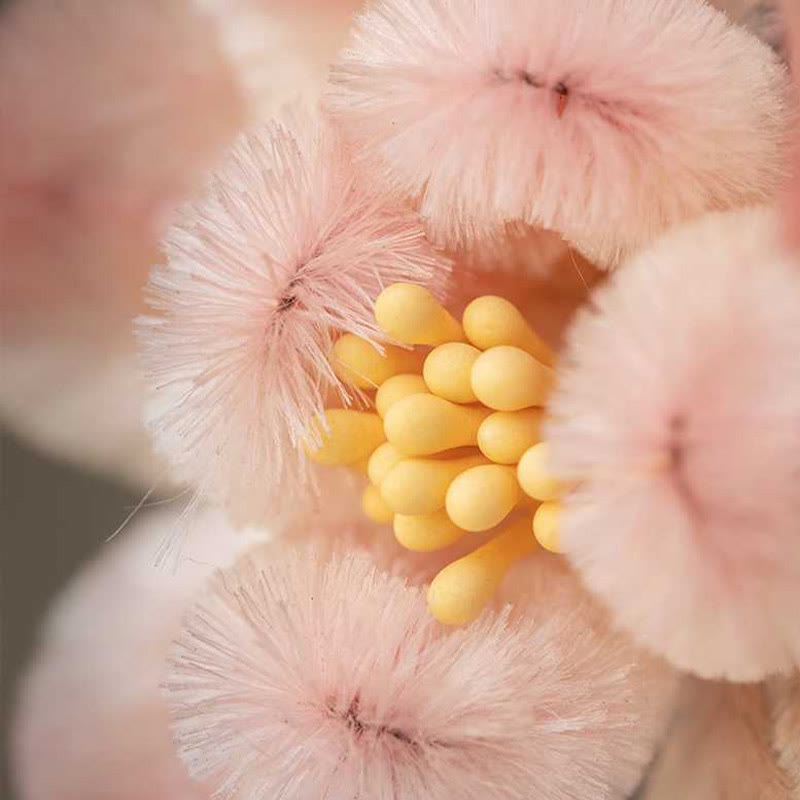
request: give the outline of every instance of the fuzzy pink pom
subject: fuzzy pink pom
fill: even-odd
[[[700,0],[381,0],[362,13],[350,47],[333,67],[327,105],[367,158],[370,171],[388,186],[417,199],[436,239],[455,246],[498,235],[506,222],[519,220],[559,232],[593,258],[608,264],[671,225],[709,209],[739,205],[771,197],[782,179],[788,111],[786,71],[768,47]]]
[[[517,597],[520,605],[513,615],[488,613],[467,629],[447,633],[428,616],[423,590],[376,571],[369,558],[350,550],[321,554],[315,548],[277,549],[270,546],[254,551],[217,578],[188,620],[175,648],[167,690],[180,752],[194,775],[209,779],[220,797],[350,800],[355,797],[390,800],[449,800],[623,798],[633,789],[652,753],[672,687],[672,676],[608,631],[573,579],[545,558],[529,565],[539,576],[522,582],[537,588]]]
[[[238,554],[264,536],[256,532],[233,532],[218,511],[195,516],[191,539],[175,574],[154,567],[154,554],[165,532],[178,523],[178,513],[164,510],[142,514],[137,523],[99,551],[98,556],[69,586],[48,618],[33,663],[21,686],[13,729],[12,765],[18,800],[207,800],[211,794],[190,778],[176,754],[169,735],[167,710],[158,686],[164,677],[166,653],[192,597],[212,570],[229,565]]]
[[[777,215],[767,209],[715,214],[671,234],[623,268],[611,286],[597,294],[595,308],[573,327],[552,412],[555,420],[550,432],[555,468],[563,478],[582,482],[567,502],[565,545],[589,588],[607,603],[623,628],[679,666],[705,676],[750,680],[800,663],[800,524],[800,317],[800,266],[780,248]]]
[[[350,332],[372,340],[381,339],[371,304],[385,286],[398,281],[436,283],[447,275],[449,264],[430,247],[415,214],[366,191],[354,180],[350,153],[332,131],[299,114],[290,126],[276,122],[243,135],[208,187],[207,196],[187,210],[167,241],[168,265],[156,270],[151,280],[152,307],[160,314],[139,323],[153,397],[151,420],[158,445],[183,478],[205,495],[226,503],[239,518],[259,519],[276,510],[279,491],[285,508],[306,479],[306,461],[299,453],[299,442],[331,387],[339,386],[328,360],[334,330]]]

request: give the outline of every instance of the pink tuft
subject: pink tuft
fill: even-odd
[[[665,228],[708,209],[735,206],[772,197],[782,180],[789,106],[785,69],[768,47],[700,0],[382,0],[361,15],[350,47],[333,67],[327,106],[357,144],[371,171],[389,187],[417,199],[436,240],[456,247],[500,234],[507,221],[520,221],[558,231],[588,255],[606,264],[645,243]]]
[[[521,582],[537,588],[515,598],[521,605],[512,615],[488,613],[467,629],[445,632],[427,613],[423,589],[377,572],[368,558],[349,549],[323,555],[312,547],[287,550],[281,545],[257,549],[218,577],[188,619],[175,648],[167,690],[178,746],[192,774],[210,781],[219,797],[351,800],[494,799],[557,800],[624,798],[633,789],[651,755],[673,687],[672,675],[607,630],[596,609],[556,561],[538,560],[527,566],[540,576]]]
[[[159,690],[169,644],[179,629],[181,616],[211,570],[229,565],[236,555],[264,536],[256,532],[233,532],[218,511],[196,516],[192,539],[175,574],[154,567],[154,553],[165,532],[177,522],[173,511],[146,512],[134,526],[101,550],[96,559],[71,583],[48,618],[33,663],[20,688],[12,735],[12,768],[18,800],[208,800],[210,793],[190,779],[176,754],[169,735],[167,710]]]
[[[800,267],[779,248],[777,214],[755,209],[709,216],[666,237],[623,268],[611,286],[597,294],[595,306],[572,330],[559,391],[552,405],[554,465],[564,479],[583,482],[568,499],[565,538],[568,553],[591,590],[610,606],[619,624],[676,665],[704,676],[749,680],[800,664],[800,629],[795,612],[800,605],[800,317]]]
[[[327,360],[335,330],[351,332],[372,340],[380,339],[371,306],[383,287],[397,281],[437,283],[445,277],[450,265],[430,247],[414,213],[365,192],[354,180],[350,154],[333,133],[299,114],[292,128],[276,122],[243,135],[208,187],[207,197],[186,211],[167,241],[168,265],[153,272],[150,303],[159,316],[141,320],[139,330],[154,397],[150,421],[159,447],[174,464],[180,476],[208,496],[227,504],[241,519],[256,520],[292,503],[307,477],[305,460],[299,453],[299,441],[331,388],[339,385]]]

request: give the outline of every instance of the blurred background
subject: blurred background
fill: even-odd
[[[50,602],[84,561],[98,550],[142,496],[111,480],[94,475],[80,468],[52,460],[34,451],[8,431],[0,434],[0,539],[3,545],[0,560],[0,607],[3,611],[2,634],[2,694],[3,718],[8,719],[13,704],[17,682],[24,666],[30,658],[39,626]],[[0,797],[13,798],[4,757]],[[4,740],[3,753],[8,751]]]

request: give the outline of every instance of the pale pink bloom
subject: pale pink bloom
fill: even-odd
[[[241,519],[256,520],[294,503],[306,482],[306,461],[299,448],[313,416],[321,411],[326,395],[339,386],[328,360],[335,331],[350,332],[375,341],[382,338],[373,314],[373,301],[384,287],[397,281],[435,283],[445,279],[450,264],[431,248],[414,213],[358,186],[351,166],[352,154],[326,125],[299,113],[289,123],[274,122],[242,134],[224,166],[214,174],[204,197],[185,211],[165,244],[169,263],[155,271],[151,279],[152,306],[157,315],[139,323],[152,394],[151,423],[159,448],[177,469],[175,473],[204,495],[226,504]]]
[[[676,665],[704,676],[749,680],[800,664],[800,490],[800,265],[780,249],[777,214],[765,208],[714,214],[672,233],[625,266],[572,329],[561,366],[560,387],[551,407],[554,468],[564,479],[580,481],[580,488],[568,496],[564,536],[569,556],[590,589],[609,605],[619,624]]]
[[[262,57],[229,46],[230,31],[241,30],[246,0],[233,0],[227,4],[226,37],[215,19],[190,0],[27,0],[7,4],[0,16],[0,327],[3,333],[0,348],[0,421],[51,454],[121,475],[148,489],[160,474],[141,421],[144,387],[134,363],[131,319],[143,309],[142,292],[168,212],[195,185],[247,117],[250,102],[246,86],[259,74]],[[251,34],[259,27],[249,18],[246,25]]]
[[[231,569],[223,572],[196,606],[174,648],[167,692],[178,746],[193,776],[209,780],[220,797],[351,800],[478,799],[572,800],[628,797],[650,758],[672,696],[673,678],[669,671],[609,632],[603,615],[556,558],[543,556],[519,568],[524,574],[511,579],[504,596],[518,604],[511,612],[489,612],[467,629],[447,631],[427,613],[423,588],[376,570],[371,559],[349,542],[344,547],[271,545],[252,551]]]
[[[164,472],[153,457],[141,420],[144,390],[132,352],[131,319],[143,310],[142,291],[173,207],[192,192],[247,120],[269,114],[293,97],[316,97],[323,86],[328,63],[342,41],[357,0],[22,0],[4,4],[0,20],[0,344],[0,422],[48,453],[123,476],[148,489]]]
[[[774,800],[795,800],[789,776],[781,768],[775,756],[768,702],[763,685],[742,686],[688,679],[685,683],[667,740],[662,746],[641,794],[641,800]]]
[[[175,574],[154,566],[156,550],[168,530],[179,524],[178,512],[145,512],[137,523],[100,551],[96,559],[73,581],[56,605],[40,635],[37,653],[20,689],[13,730],[13,777],[20,800],[206,800],[211,795],[189,777],[177,756],[169,734],[167,710],[159,689],[165,670],[165,659],[171,639],[177,634],[181,617],[193,596],[213,569],[228,566],[237,554],[263,537],[259,532],[235,532],[218,511],[197,516],[182,559]]]
[[[786,70],[768,47],[700,0],[384,0],[369,7],[360,17],[350,45],[333,68],[327,106],[357,144],[371,174],[388,188],[416,198],[435,238],[452,246],[498,235],[506,222],[519,220],[559,232],[591,257],[608,264],[666,228],[709,209],[735,206],[772,197],[783,178],[788,107]]]
[[[5,9],[0,26],[0,70],[4,76],[0,106],[0,233],[4,280],[2,299],[4,335],[16,337],[46,326],[49,331],[96,333],[98,321],[108,324],[127,312],[128,321],[137,310],[140,293],[168,212],[196,183],[247,118],[258,92],[264,91],[265,59],[258,48],[259,31],[266,29],[265,19],[256,17],[250,0],[226,2],[227,15],[217,14],[218,0],[120,0],[113,3],[72,0],[26,0]]]

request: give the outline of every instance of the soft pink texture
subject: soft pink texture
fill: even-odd
[[[701,0],[383,0],[369,7],[360,17],[350,47],[333,66],[327,106],[357,144],[369,170],[389,188],[416,198],[435,238],[454,246],[497,235],[507,221],[519,220],[558,231],[592,257],[608,264],[671,225],[709,210],[770,198],[782,180],[789,106],[785,70],[770,49]]]
[[[619,624],[679,666],[703,676],[750,680],[800,664],[800,490],[800,265],[779,248],[777,215],[770,210],[754,209],[710,216],[669,235],[625,266],[571,331],[552,412],[551,437],[555,470],[565,479],[583,482],[567,499],[564,539],[568,554],[590,589],[610,606]]]
[[[415,214],[357,186],[348,150],[327,126],[298,113],[288,124],[276,122],[250,131],[239,139],[226,164],[215,173],[204,198],[186,210],[167,241],[168,264],[156,270],[151,279],[151,305],[160,316],[143,319],[139,327],[153,398],[150,421],[160,450],[173,462],[177,474],[205,495],[224,503],[240,518],[254,521],[294,503],[307,482],[307,466],[298,444],[314,415],[322,410],[325,394],[338,385],[327,358],[336,329],[380,340],[371,304],[383,288],[396,281],[441,283],[450,265],[430,247]]]
[[[525,574],[510,582],[519,605],[510,615],[488,613],[467,629],[446,632],[428,615],[423,590],[376,571],[369,558],[351,548],[352,541],[343,548],[269,546],[255,550],[214,581],[208,594],[199,601],[175,647],[167,691],[179,747],[193,774],[208,778],[221,797],[350,800],[478,799],[577,800],[626,797],[640,778],[662,726],[674,683],[670,673],[609,632],[602,615],[555,558],[543,556],[521,568]]]
[[[175,574],[154,567],[154,555],[164,534],[178,523],[178,514],[172,511],[144,512],[135,525],[105,547],[61,597],[44,628],[34,661],[20,691],[13,734],[13,770],[19,800],[204,800],[210,796],[189,778],[175,753],[168,731],[167,711],[158,688],[164,674],[166,653],[190,598],[213,568],[228,566],[236,554],[260,538],[254,531],[245,534],[232,531],[220,513],[208,512],[196,518],[185,554]]]

